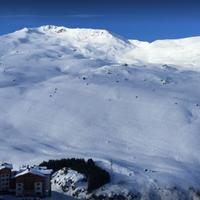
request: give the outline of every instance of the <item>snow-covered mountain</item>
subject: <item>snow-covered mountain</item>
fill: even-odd
[[[200,92],[200,38],[196,37],[177,40],[164,40],[151,43],[125,39],[121,37],[104,30],[82,29],[69,29],[64,27],[44,26],[38,28],[24,29],[0,37],[0,155],[0,161],[12,162],[16,165],[37,163],[45,159],[67,157],[94,157],[100,165],[111,171],[113,184],[128,189],[141,193],[144,199],[152,199],[152,195],[158,196],[174,199],[189,197],[185,191],[199,191],[200,183]],[[173,188],[179,188],[175,193]]]
[[[134,45],[138,47],[134,50],[128,55],[133,55],[138,59],[145,62],[150,63],[159,64],[164,63],[179,66],[182,68],[199,70],[200,54],[199,55],[200,41],[200,37],[193,37],[189,38],[180,39],[172,40],[159,40],[151,43],[132,40],[129,41]]]
[[[46,55],[40,55],[40,57],[46,56],[51,58],[58,57],[62,57],[73,53],[83,58],[96,59],[94,60],[100,59],[110,63],[118,63],[141,64],[139,65],[148,64],[169,64],[178,66],[182,68],[199,70],[200,54],[199,55],[200,45],[200,37],[194,37],[182,39],[170,40],[159,40],[151,43],[134,40],[129,40],[116,35],[105,30],[85,29],[71,29],[63,27],[51,26],[41,26],[43,27],[29,29],[25,28],[14,33],[1,37],[0,55],[5,55],[5,52],[11,56],[17,52],[19,54],[24,52],[22,51],[38,54],[47,49],[50,52],[42,52]],[[20,45],[20,50],[18,49]]]

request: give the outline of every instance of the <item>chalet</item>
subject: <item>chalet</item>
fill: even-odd
[[[16,196],[25,197],[47,197],[51,195],[51,170],[49,170],[42,168],[36,167],[32,167],[34,168],[29,168],[19,173],[15,176],[16,186]]]
[[[0,167],[0,194],[4,194],[9,193],[10,178],[11,178],[12,165],[7,163],[3,163],[5,164],[1,164]]]
[[[6,194],[10,194],[14,195],[18,197],[41,197],[39,198],[47,197],[51,196],[51,176],[52,170],[48,170],[47,168],[43,167],[36,166],[30,167],[26,167],[22,168],[18,171],[13,171],[12,169],[12,165],[5,163],[1,165],[0,166],[0,195]]]

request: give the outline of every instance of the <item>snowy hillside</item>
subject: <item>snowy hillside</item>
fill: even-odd
[[[0,37],[0,155],[0,160],[4,162],[13,162],[16,166],[21,164],[38,163],[45,159],[68,157],[91,157],[112,173],[112,183],[117,187],[121,187],[138,192],[144,195],[144,199],[152,199],[152,194],[158,197],[167,194],[169,199],[182,199],[188,195],[185,191],[195,191],[200,190],[200,85],[200,37],[172,40],[156,41],[152,43],[128,40],[104,30],[80,29],[70,29],[62,27],[46,26],[37,28],[30,29],[26,28]],[[175,193],[173,188],[180,188]]]
[[[132,44],[137,46],[136,50],[131,51],[129,55],[130,55],[130,58],[133,54],[137,59],[144,61],[148,63],[160,64],[163,63],[175,65],[179,66],[182,68],[199,70],[200,54],[199,55],[200,41],[200,37],[194,37],[190,38],[171,40],[160,40],[150,43],[131,40],[130,41]]]

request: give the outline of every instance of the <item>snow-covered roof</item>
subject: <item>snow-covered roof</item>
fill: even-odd
[[[43,176],[50,175],[52,172],[53,171],[44,167],[34,166],[33,167],[27,168],[19,172],[15,177],[18,177],[29,173],[39,176]]]
[[[49,175],[54,171],[51,169],[47,169],[46,167],[34,166],[32,169],[40,171],[40,173],[44,174],[45,175]]]
[[[31,174],[44,177],[45,175],[40,172],[40,171],[32,169],[27,169],[19,173],[14,177],[17,177],[22,176],[30,173]]]
[[[13,169],[13,168],[12,164],[6,163],[2,163],[0,166],[0,170],[7,168],[9,169]]]

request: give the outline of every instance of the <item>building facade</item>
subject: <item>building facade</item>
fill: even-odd
[[[52,170],[49,170],[43,167],[33,166],[35,167],[29,167],[21,169],[18,171],[12,171],[12,168],[7,166],[1,166],[0,169],[0,194],[9,194],[7,193],[14,195],[18,197],[41,197],[39,198],[47,197],[51,196],[51,176]]]
[[[25,170],[20,173],[16,174],[15,178],[16,184],[16,196],[31,197],[47,197],[51,195],[51,170],[44,169],[44,168],[37,167],[33,167]]]
[[[20,175],[16,177],[16,196],[32,196],[45,197],[45,185],[44,187],[45,181],[45,176],[41,174],[36,174],[31,172],[31,171],[24,174]]]
[[[5,163],[1,165],[0,168],[0,194],[5,194],[9,193],[10,183],[11,173],[12,169],[12,165]]]

